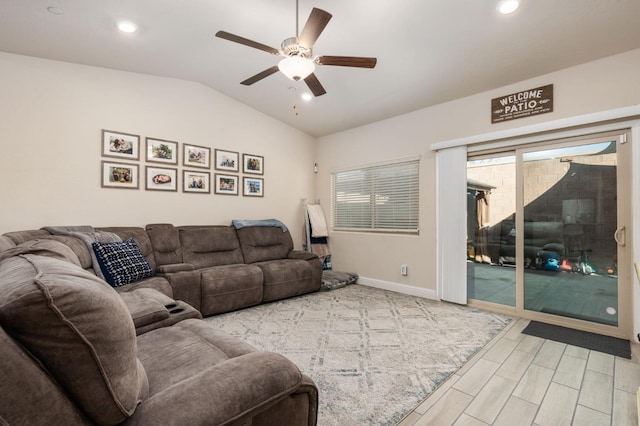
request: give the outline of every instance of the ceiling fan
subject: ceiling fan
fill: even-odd
[[[377,62],[377,58],[342,56],[328,56],[324,55],[313,57],[312,50],[314,44],[332,17],[330,13],[314,7],[300,34],[298,30],[298,1],[296,0],[296,37],[287,38],[281,44],[280,50],[224,31],[218,31],[215,35],[220,38],[265,51],[272,54],[284,57],[279,63],[241,82],[244,85],[251,85],[279,71],[294,81],[304,80],[314,96],[319,97],[327,92],[314,74],[315,65],[324,65],[365,68],[374,68]]]

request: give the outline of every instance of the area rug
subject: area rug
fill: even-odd
[[[522,333],[539,337],[546,339],[568,344],[625,358],[631,359],[631,352],[630,341],[609,336],[602,335],[539,322],[535,321],[531,321],[525,328]]]
[[[297,364],[301,371],[311,377],[319,388],[318,426],[394,425],[420,403],[441,383],[459,368],[477,351],[510,322],[510,318],[461,306],[415,297],[354,284],[335,290],[315,293],[207,318],[212,325],[240,338],[263,350],[281,353]]]

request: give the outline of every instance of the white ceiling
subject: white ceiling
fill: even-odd
[[[505,85],[557,70],[640,47],[640,0],[521,0],[522,6],[514,15],[502,16],[496,12],[496,0],[299,0],[299,25],[301,30],[313,6],[327,11],[334,15],[314,46],[314,55],[336,55],[377,57],[378,63],[375,69],[318,66],[314,72],[328,93],[310,101],[299,100],[299,94],[308,91],[304,82],[294,82],[277,73],[251,86],[239,85],[240,81],[276,64],[279,57],[213,36],[220,29],[277,48],[284,39],[295,36],[295,0],[0,0],[0,51],[188,80],[199,82],[313,136],[325,135]],[[114,29],[118,18],[136,22],[140,30],[130,36]],[[60,8],[62,15],[47,12],[48,7]]]

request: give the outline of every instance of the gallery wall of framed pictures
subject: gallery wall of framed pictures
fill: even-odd
[[[141,136],[130,133],[102,129],[102,135],[101,188],[138,189],[142,188],[149,191],[159,191],[178,192],[180,187],[182,193],[208,194],[256,197],[264,197],[264,156],[216,148],[212,151],[209,147],[150,137],[145,137],[144,155],[141,155]],[[212,163],[214,168],[213,179],[211,174]],[[183,162],[178,162],[180,154]],[[144,156],[144,165],[140,164]]]

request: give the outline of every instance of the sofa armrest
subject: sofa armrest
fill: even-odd
[[[194,376],[158,392],[140,404],[133,415],[122,424],[136,425],[219,425],[228,424],[242,418],[251,417],[262,412],[299,389],[303,381],[303,376],[295,365],[283,356],[275,353],[265,352],[253,352],[241,356],[229,359],[207,369]]]
[[[132,317],[136,329],[168,318],[170,314],[167,306],[175,301],[154,289],[143,288],[127,292],[120,293],[120,297],[124,302]]]
[[[288,258],[292,259],[296,259],[309,260],[319,259],[319,258],[315,253],[304,251],[296,250],[294,250],[289,253]]]
[[[201,271],[196,269],[192,269],[190,270],[184,270],[175,272],[157,273],[157,276],[161,277],[167,280],[171,286],[173,298],[176,300],[182,300],[196,309],[201,310]],[[188,265],[192,267],[192,264],[175,264],[178,265]]]
[[[161,274],[173,273],[178,272],[188,271],[192,271],[195,269],[193,265],[188,263],[178,263],[176,264],[169,264],[161,265],[156,268],[156,273]]]

